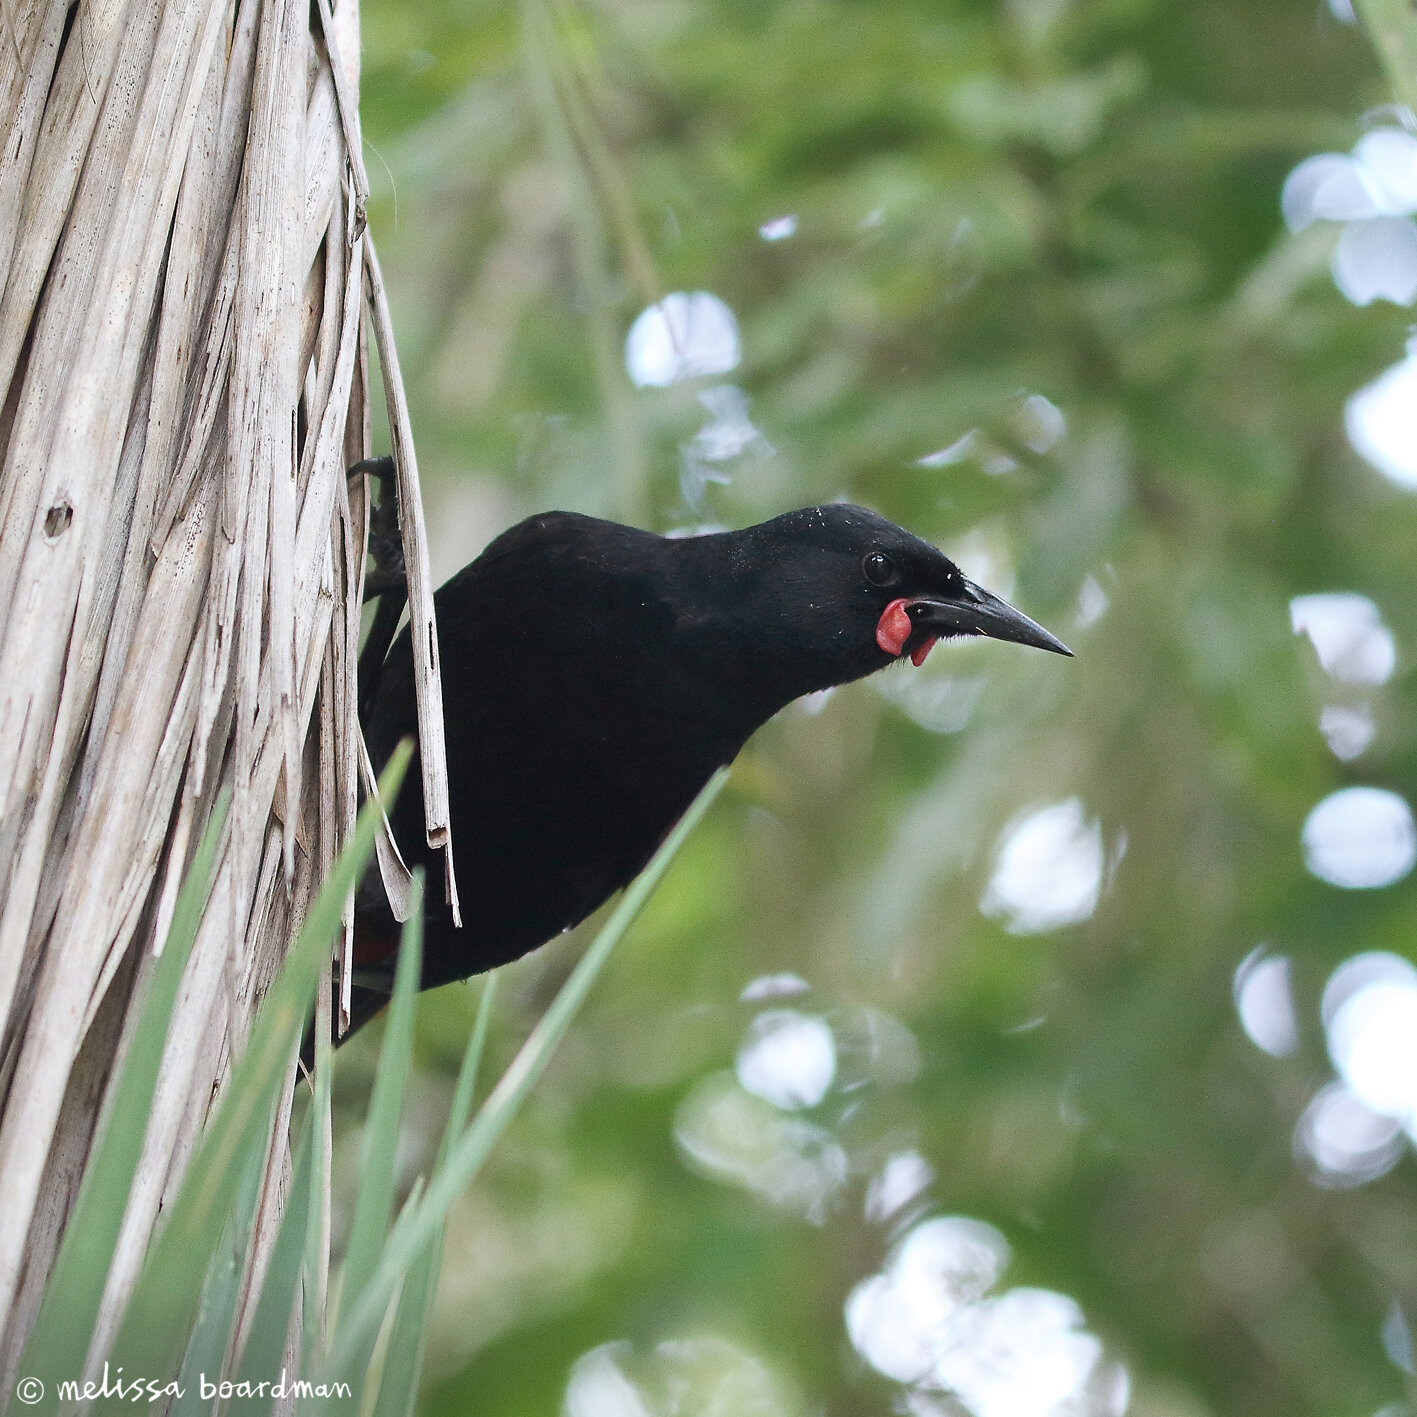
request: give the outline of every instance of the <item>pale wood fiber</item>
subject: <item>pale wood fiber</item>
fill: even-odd
[[[156,1225],[292,936],[352,826],[362,778],[355,678],[369,506],[363,485],[346,486],[345,467],[368,454],[369,328],[375,336],[394,435],[420,694],[421,761],[432,843],[449,843],[436,637],[411,432],[379,264],[363,224],[368,185],[358,147],[358,0],[317,6],[272,0],[79,0],[66,33],[67,0],[0,0],[0,478],[0,1386],[8,1390],[82,1167],[191,856],[223,786],[235,793],[210,899],[177,1000],[140,1163],[88,1361],[101,1366]],[[277,1118],[239,1312],[246,1323],[289,1182],[289,1159]]]

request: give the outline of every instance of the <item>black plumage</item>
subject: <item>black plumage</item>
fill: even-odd
[[[426,846],[416,765],[390,817],[408,863],[429,868],[423,987],[463,978],[518,957],[582,919],[633,878],[714,771],[733,759],[753,731],[802,694],[858,679],[907,655],[919,662],[937,637],[983,634],[1069,653],[1049,632],[970,582],[939,550],[866,509],[831,505],[796,511],[742,531],[675,539],[563,511],[533,516],[503,534],[435,594],[447,743],[453,851],[465,923],[457,930],[442,899],[440,866]],[[365,734],[376,766],[417,726],[411,648],[406,630],[371,676]],[[374,1010],[391,980],[397,929],[372,871],[357,900],[356,1021]]]

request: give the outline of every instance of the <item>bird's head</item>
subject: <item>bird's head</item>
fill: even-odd
[[[736,601],[754,617],[754,643],[773,652],[780,667],[814,689],[859,678],[906,656],[918,667],[939,639],[983,636],[1070,655],[1071,651],[1050,632],[994,594],[971,581],[940,550],[869,510],[842,503],[794,511],[742,532],[700,539],[720,543],[716,558],[726,559],[728,572],[740,588]]]

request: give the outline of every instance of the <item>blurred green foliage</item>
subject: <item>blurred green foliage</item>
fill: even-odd
[[[1075,663],[995,644],[961,645],[783,715],[754,739],[725,795],[606,974],[543,1084],[450,1222],[421,1411],[554,1414],[581,1355],[621,1340],[647,1394],[676,1362],[684,1412],[888,1412],[902,1391],[852,1353],[842,1303],[885,1258],[890,1232],[862,1217],[864,1186],[887,1155],[914,1147],[934,1170],[929,1206],[994,1224],[1014,1249],[1007,1280],[1069,1294],[1132,1381],[1131,1411],[1142,1416],[1366,1414],[1403,1399],[1407,1378],[1383,1348],[1394,1305],[1417,1303],[1417,1172],[1410,1158],[1365,1186],[1317,1186],[1291,1145],[1297,1119],[1331,1073],[1317,1008],[1325,977],[1360,949],[1414,952],[1414,882],[1345,892],[1306,872],[1299,831],[1315,802],[1350,782],[1417,793],[1412,664],[1417,504],[1354,455],[1343,436],[1344,400],[1402,354],[1408,311],[1348,305],[1328,278],[1332,228],[1288,233],[1278,211],[1284,175],[1312,151],[1348,149],[1387,92],[1365,36],[1317,4],[1062,0],[606,0],[602,1],[368,0],[362,101],[378,241],[391,286],[439,569],[447,575],[516,517],[554,505],[669,527],[734,525],[845,494],[974,559],[984,579],[1072,643]],[[851,1173],[817,1222],[689,1166],[674,1133],[766,1004],[738,1001],[750,980],[789,971],[812,989],[780,1004],[826,1017],[837,1034],[838,1085],[805,1116],[840,1144]],[[1076,797],[1101,826],[1108,886],[1089,920],[1017,934],[980,911],[1001,831],[1023,810]],[[1334,589],[1370,596],[1397,639],[1397,674],[1367,695],[1378,733],[1352,762],[1330,754],[1316,723],[1330,686],[1288,617],[1292,596]],[[637,391],[624,374],[623,336],[644,306],[670,291],[712,290],[738,315],[743,362],[724,378]],[[435,1149],[477,993],[456,985],[424,1000],[401,1159],[409,1177]],[[1300,1046],[1277,1059],[1246,1039],[1231,999],[1235,968],[1259,944],[1290,957]],[[761,437],[687,505],[682,450],[709,419],[698,393],[727,379],[742,389]],[[584,931],[505,971],[490,1060],[505,1063],[575,959]],[[335,1106],[362,1117],[378,1030],[343,1050]],[[761,1368],[753,1399],[706,1398],[728,1354]],[[1062,411],[1065,436],[1035,452],[1030,394]],[[850,1040],[889,1035],[919,1066],[877,1067]],[[358,1135],[336,1133],[336,1173],[357,1170]],[[758,226],[791,214],[796,232],[769,242]]]

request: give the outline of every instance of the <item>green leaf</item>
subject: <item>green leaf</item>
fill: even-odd
[[[402,929],[392,998],[362,1142],[358,1192],[339,1287],[340,1298],[330,1322],[337,1324],[338,1308],[352,1301],[362,1292],[374,1270],[387,1233],[392,1212],[396,1179],[394,1170],[404,1094],[411,1063],[415,1006],[421,977],[424,882],[421,871],[416,871],[410,898],[410,914]]]
[[[224,1230],[222,1239],[209,1264],[196,1321],[189,1340],[178,1381],[183,1395],[175,1400],[169,1417],[203,1417],[211,1411],[211,1399],[202,1397],[201,1379],[221,1372],[228,1351],[244,1265],[251,1238],[253,1217],[259,1198],[264,1158],[254,1153],[238,1186],[236,1203]]]
[[[381,1322],[391,1295],[443,1222],[450,1204],[473,1178],[541,1075],[614,948],[640,912],[678,850],[720,792],[729,775],[726,767],[715,774],[622,898],[464,1134],[434,1176],[419,1207],[405,1211],[391,1233],[374,1276],[356,1301],[347,1306],[333,1345],[332,1373],[342,1374],[355,1368],[357,1356]]]
[[[473,1031],[462,1061],[437,1159],[437,1166],[443,1165],[466,1124],[475,1090],[496,995],[497,975],[493,973],[485,976]]]
[[[375,1417],[412,1417],[425,1358],[428,1333],[427,1317],[437,1293],[445,1228],[441,1223],[409,1270],[402,1287],[397,1320],[385,1360]],[[496,973],[485,976],[474,1027],[462,1061],[436,1164],[441,1168],[463,1130],[470,1109],[496,991]]]
[[[313,1114],[307,1114],[295,1160],[290,1196],[269,1261],[236,1379],[238,1384],[249,1384],[257,1393],[261,1383],[278,1384],[292,1377],[282,1369],[291,1315],[300,1278],[309,1212],[297,1199],[308,1193],[315,1130]],[[242,1411],[252,1413],[271,1412],[276,1399],[262,1394],[253,1399],[241,1399]]]
[[[304,1319],[302,1341],[302,1361],[307,1369],[321,1362],[324,1354],[330,1223],[329,1205],[330,1201],[329,1169],[332,1140],[331,1100],[335,1053],[329,1033],[317,1027],[315,1035],[314,1096],[310,1107],[316,1131],[308,1194],[305,1199],[307,1217],[304,1265]],[[292,1192],[292,1204],[300,1203],[298,1193]]]
[[[219,1240],[229,1188],[254,1151],[266,1148],[273,1113],[294,1053],[347,896],[357,882],[372,850],[378,815],[377,803],[368,803],[360,815],[354,836],[336,863],[282,969],[259,1009],[249,1040],[214,1115],[209,1120],[164,1227],[149,1255],[127,1310],[114,1351],[129,1372],[157,1376],[175,1371],[184,1348],[210,1255]],[[395,751],[379,785],[384,801],[393,799],[412,752],[406,742]]]

